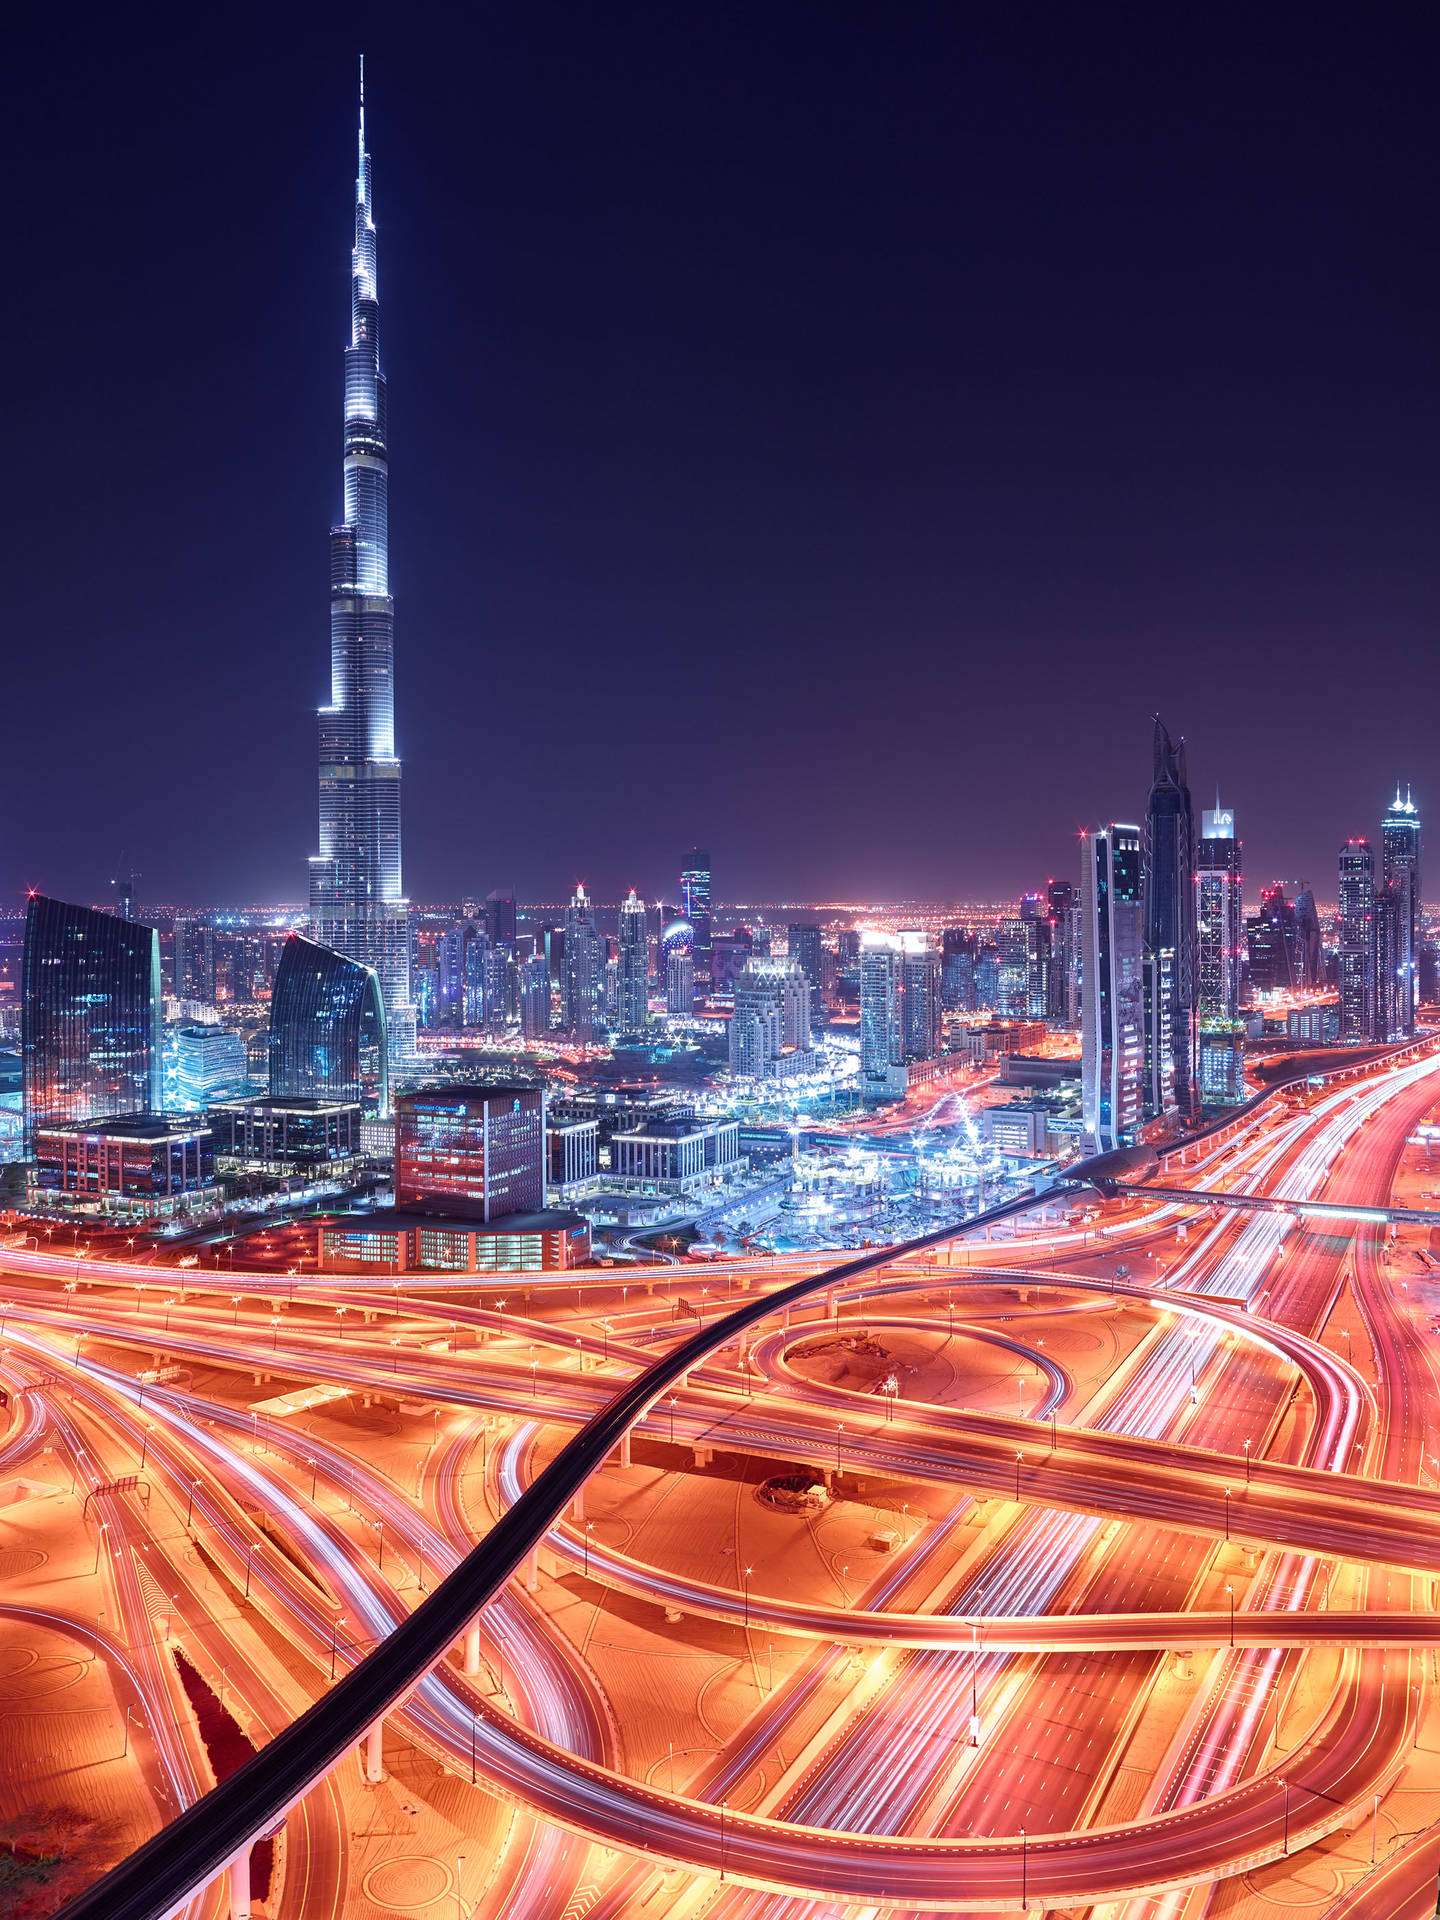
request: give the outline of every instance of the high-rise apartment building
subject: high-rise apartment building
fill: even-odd
[[[823,951],[821,929],[817,922],[791,923],[788,929],[788,949],[790,961],[801,968],[815,996],[821,993],[823,982]]]
[[[605,948],[595,925],[593,908],[583,884],[577,884],[576,892],[565,913],[563,966],[561,976],[561,1024],[579,1045],[594,1044],[604,1024],[604,980]]]
[[[388,1051],[385,1009],[378,975],[373,969],[292,933],[283,951],[272,992],[269,1037],[269,1094],[273,1098],[358,1102],[366,1115],[388,1113]]]
[[[217,994],[216,930],[210,922],[187,918],[176,918],[173,929],[173,976],[176,998],[208,1006],[216,1004]]]
[[[683,915],[693,929],[693,948],[694,974],[703,991],[708,991],[711,983],[712,884],[710,853],[706,850],[695,847],[681,876]]]
[[[1144,940],[1141,833],[1139,827],[1115,823],[1088,834],[1083,838],[1081,888],[1083,1005],[1082,1010],[1082,1109],[1087,1136],[1097,1152],[1133,1143],[1143,1119],[1144,1015],[1143,968]]]
[[[159,937],[156,930],[118,916],[32,894],[27,904],[22,965],[21,1000],[23,1138],[29,1151],[38,1127],[160,1112],[163,1084]]]
[[[1194,820],[1183,739],[1174,743],[1157,715],[1155,722],[1152,784],[1148,798],[1143,844],[1144,945],[1157,959],[1146,975],[1147,986],[1166,995],[1166,1005],[1153,1008],[1147,1016],[1147,1031],[1157,1035],[1167,1030],[1172,1057],[1168,1074],[1158,1062],[1146,1081],[1146,1117],[1174,1110],[1186,1121],[1198,1116],[1200,1103],[1196,1072],[1198,1028],[1197,1023],[1196,853]]]
[[[388,481],[386,385],[379,357],[376,247],[370,158],[366,148],[362,72],[351,284],[351,342],[344,352],[344,518],[330,536],[331,694],[319,715],[319,850],[310,862],[310,921],[316,942],[375,972],[380,982],[390,1032],[399,1058],[413,1052],[409,936],[401,876],[401,765],[395,751],[393,610],[388,571]]]
[[[940,1052],[942,1025],[940,956],[924,933],[918,930],[905,930],[899,936],[901,951],[900,983],[903,996],[903,1049],[906,1062],[934,1059]]]
[[[689,947],[676,945],[670,948],[666,954],[666,1009],[670,1016],[688,1016],[693,1015],[695,994],[693,957]]]
[[[1395,798],[1382,820],[1382,880],[1390,899],[1389,916],[1392,923],[1390,974],[1393,1015],[1389,1028],[1394,1038],[1410,1038],[1415,1034],[1419,992],[1419,951],[1421,942],[1420,885],[1421,826],[1418,812],[1408,787],[1403,799],[1397,782]]]
[[[543,1039],[549,1031],[551,1011],[551,985],[548,967],[543,954],[533,954],[519,964],[517,985],[522,1036],[527,1042]]]
[[[734,985],[734,1009],[729,1030],[729,1067],[734,1074],[752,1077],[768,1076],[780,1070],[786,1057],[808,1056],[812,1040],[810,1020],[811,986],[801,967],[793,961],[751,957]]]
[[[1375,868],[1373,849],[1368,839],[1350,839],[1339,854],[1339,937],[1340,1035],[1342,1042],[1358,1043],[1374,1038],[1377,1021],[1376,989]]]
[[[903,1096],[908,1084],[907,1063],[936,1057],[939,1049],[941,960],[924,933],[914,929],[891,934],[867,931],[862,934],[860,961],[861,1093],[868,1098]]]
[[[1197,1003],[1201,1022],[1238,1019],[1244,934],[1243,907],[1242,846],[1236,835],[1234,811],[1217,807],[1203,810],[1201,837],[1198,849],[1197,898]]]
[[[617,954],[617,1018],[619,1030],[626,1033],[639,1033],[648,1023],[649,945],[646,905],[632,888],[620,909]]]

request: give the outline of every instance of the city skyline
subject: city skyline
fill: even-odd
[[[1436,375],[1393,335],[1425,288],[1360,283],[1348,195],[1373,184],[1408,132],[1364,66],[1352,76],[1377,172],[1340,183],[1308,131],[1317,80],[1294,73],[1261,126],[1255,92],[1269,73],[1263,45],[1228,67],[1203,128],[1228,104],[1247,131],[1241,157],[1196,181],[1148,97],[1194,105],[1163,38],[1133,49],[1134,73],[1095,63],[1099,98],[1130,111],[1047,124],[1053,53],[916,26],[885,42],[890,62],[864,86],[875,133],[836,145],[855,112],[867,29],[833,25],[819,45],[736,16],[733,43],[678,24],[626,68],[632,141],[606,110],[543,126],[524,175],[505,162],[534,101],[539,28],[502,27],[446,72],[373,26],[372,91],[389,149],[384,243],[398,261],[390,327],[401,349],[405,661],[397,749],[409,760],[409,890],[418,899],[513,885],[563,898],[579,874],[608,898],[672,869],[674,845],[710,845],[722,889],[745,897],[995,897],[1070,873],[1068,833],[1140,807],[1145,721],[1158,708],[1191,740],[1197,794],[1219,782],[1245,818],[1251,869],[1319,886],[1371,794],[1427,777],[1421,702],[1355,726],[1329,693],[1362,650],[1380,682],[1404,681],[1438,613],[1416,397]],[[334,184],[348,134],[353,66],[332,41],[302,31],[282,72],[191,27],[165,48],[125,49],[101,37],[47,105],[19,101],[11,134],[45,163],[16,241],[27,298],[13,318],[12,356],[28,368],[12,503],[14,617],[31,640],[14,665],[19,824],[0,884],[100,897],[110,877],[137,868],[151,897],[289,897],[309,848],[307,714],[318,694],[311,533],[335,512],[329,463],[339,247]],[[65,313],[68,239],[103,150],[129,205],[122,258],[102,231],[86,267],[131,274],[151,297],[111,315],[132,380],[107,394],[111,425],[133,451],[124,495],[112,493],[77,549],[73,513],[90,510],[59,473],[85,471],[80,422],[65,403],[75,337]],[[584,776],[526,779],[565,702],[584,704],[588,727],[714,760],[724,777],[689,783],[663,823],[648,805],[652,753],[617,756],[604,821],[578,803]],[[1066,725],[1023,781],[1015,660],[1065,688]],[[506,716],[491,730],[491,808],[477,837],[458,818],[457,776],[477,713]],[[177,787],[203,789],[220,762],[247,766],[247,805],[206,821],[166,815]],[[862,168],[874,200],[851,215],[851,261],[837,211],[816,193],[811,153]],[[661,111],[658,78],[688,51],[714,55],[683,132]],[[196,198],[232,210],[259,293],[250,329],[231,297],[235,233],[189,221]],[[78,751],[65,791],[34,807],[66,657],[65,722]],[[905,833],[871,805],[847,690],[863,688],[870,741],[888,751],[887,801]],[[137,131],[151,89],[171,108],[186,70],[210,74],[205,114],[170,110],[164,150]],[[202,456],[201,389],[244,380],[243,410],[229,410],[226,459]],[[570,31],[555,54],[558,98],[580,97],[590,29],[561,10]],[[1384,441],[1384,508],[1354,500],[1356,436]],[[1260,701],[1211,699],[1214,672],[1284,689],[1278,728]],[[1071,200],[1074,238],[1045,209],[1078,160],[1106,192]],[[993,153],[943,113],[930,67],[974,104]],[[1132,318],[1127,252],[1161,292],[1150,332]],[[754,123],[719,176],[720,126],[744,89]],[[790,397],[743,413],[746,457],[723,414],[744,387]],[[951,182],[926,232],[911,209],[921,173]],[[884,301],[866,293],[887,231],[901,250]],[[895,752],[923,711],[946,716],[927,752]],[[1131,178],[1137,114],[1158,162],[1148,187]],[[908,666],[896,677],[866,675],[892,636]],[[1168,243],[1154,217],[1173,206],[1194,253]],[[1297,277],[1308,264],[1337,296],[1318,310]],[[1004,794],[1004,836],[966,833]],[[1190,313],[1181,286],[1212,267],[1206,305]],[[1298,189],[1287,139],[1298,127],[1312,182]],[[245,552],[222,602],[220,546]],[[561,296],[598,271],[600,307]],[[1232,323],[1259,310],[1263,323],[1243,354]],[[708,300],[723,237],[729,293]],[[1216,234],[1233,217],[1239,242],[1217,263]],[[678,224],[678,193],[701,209],[693,232]],[[162,672],[131,674],[136,650],[152,649]],[[257,145],[227,135],[263,110]],[[1028,264],[1017,271],[1006,233],[1023,232]],[[848,380],[858,402],[837,419],[833,400]],[[989,213],[977,180],[1007,181]]]

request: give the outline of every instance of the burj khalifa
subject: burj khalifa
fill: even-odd
[[[393,607],[388,576],[388,475],[385,377],[380,370],[376,249],[370,158],[366,148],[363,61],[361,66],[354,240],[351,271],[351,340],[344,357],[344,519],[330,535],[331,696],[319,713],[319,852],[310,861],[310,919],[315,940],[373,969],[379,977],[394,1055],[404,1056],[413,1044],[413,1012],[410,1005],[408,916],[401,880],[401,766],[395,752]]]

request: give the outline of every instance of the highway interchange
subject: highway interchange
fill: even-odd
[[[7,1636],[64,1635],[110,1688],[92,1763],[139,1796],[123,1862],[66,1910],[79,1915],[520,1915],[915,1916],[959,1910],[1169,1920],[1211,1915],[1433,1913],[1440,1813],[1440,1466],[1428,1230],[1078,1191],[999,1210],[989,1232],[863,1255],[488,1279],[480,1293],[424,1276],[200,1275],[18,1243],[0,1250],[0,1378],[8,1394],[2,1547],[48,1556],[44,1568],[0,1580]],[[1440,1055],[1428,1047],[1271,1099],[1164,1169],[1165,1186],[1426,1211],[1426,1154],[1415,1132],[1440,1106]],[[220,1788],[186,1692],[186,1672],[206,1683],[260,1751]],[[277,1836],[265,1886],[247,1846]]]

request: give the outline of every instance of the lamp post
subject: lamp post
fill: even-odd
[[[471,1744],[472,1786],[477,1784],[477,1762],[476,1755],[478,1724],[478,1713],[472,1710]]]
[[[250,1543],[246,1549],[246,1571],[244,1597],[248,1600],[250,1593],[252,1562],[254,1543]]]
[[[94,1573],[98,1576],[102,1548],[104,1544],[104,1538],[108,1530],[108,1523],[102,1521],[99,1535],[97,1537],[97,1546]]]
[[[185,1523],[187,1530],[190,1525],[193,1512],[193,1505],[195,1493],[198,1489],[200,1483],[196,1480],[192,1480],[189,1485],[186,1519]]]
[[[338,1616],[332,1627],[332,1638],[330,1672],[331,1682],[335,1680],[338,1640],[338,1633],[339,1627],[344,1621],[344,1616]]]
[[[1028,1910],[1028,1838],[1026,1829],[1023,1825],[1020,1830],[1022,1845],[1022,1911]]]
[[[1018,1450],[1016,1456],[1016,1490],[1015,1497],[1018,1504],[1021,1497],[1021,1468],[1023,1456]]]
[[[1225,1521],[1224,1536],[1227,1543],[1230,1539],[1230,1509],[1231,1491],[1228,1487],[1224,1490],[1225,1510]]]
[[[1251,1474],[1251,1440],[1247,1437],[1243,1442],[1245,1458],[1246,1482],[1247,1488],[1250,1484]]]
[[[128,1757],[130,1729],[130,1723],[133,1711],[127,1706],[125,1710],[125,1720],[124,1743],[122,1749],[122,1757]],[[1373,1846],[1372,1848],[1372,1863],[1373,1861]]]
[[[460,1854],[457,1858],[456,1892],[457,1908],[457,1920],[463,1920],[462,1874],[466,1856]]]
[[[1288,1824],[1290,1793],[1290,1784],[1288,1780],[1283,1780],[1279,1783],[1284,1787],[1285,1796],[1284,1807],[1284,1820],[1282,1846],[1282,1856],[1288,1856]]]
[[[1229,1644],[1233,1650],[1234,1644],[1234,1599],[1233,1586],[1227,1583],[1226,1590],[1229,1603],[1230,1626],[1229,1631]]]
[[[725,1877],[725,1852],[724,1819],[727,1802],[723,1797],[719,1804],[720,1814],[719,1839],[720,1863],[720,1879],[723,1884]]]

